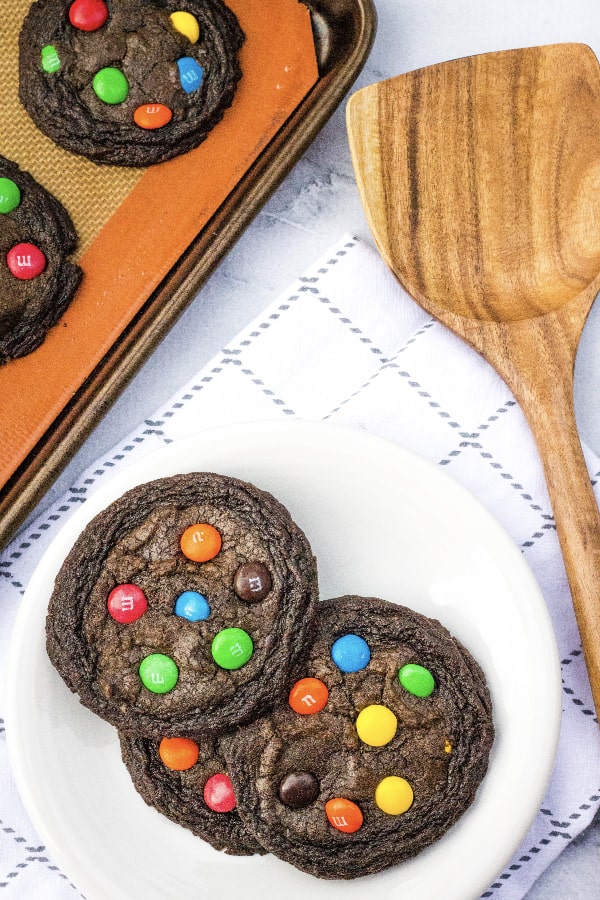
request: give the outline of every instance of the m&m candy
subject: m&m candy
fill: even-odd
[[[44,46],[41,51],[41,65],[43,70],[48,74],[52,74],[60,70],[61,66],[61,62],[56,47],[50,44]]]
[[[291,708],[296,712],[302,715],[313,714],[322,710],[327,703],[329,694],[328,688],[322,680],[312,677],[308,677],[298,680],[292,687],[289,694],[288,701]]]
[[[171,120],[173,115],[172,110],[164,104],[158,103],[150,103],[137,107],[133,116],[135,124],[139,127],[146,130],[153,130],[161,128],[168,124]]]
[[[110,616],[118,622],[124,624],[128,624],[133,622],[140,618],[148,609],[148,602],[144,591],[135,584],[121,584],[112,589],[107,600],[107,608]]]
[[[294,771],[286,774],[279,783],[278,792],[278,796],[281,802],[290,809],[298,809],[307,807],[317,799],[320,791],[320,786],[317,778],[313,773],[305,771]]]
[[[241,628],[231,627],[222,630],[216,634],[213,640],[211,650],[214,661],[219,667],[228,670],[235,670],[240,668],[248,662],[253,652],[253,643],[249,634]]]
[[[349,633],[338,638],[331,647],[331,657],[333,661],[340,670],[347,673],[359,671],[365,668],[368,664],[370,660],[370,649],[366,641],[358,635]]]
[[[94,77],[92,83],[93,89],[97,97],[103,102],[109,105],[116,105],[121,103],[127,98],[129,91],[129,84],[125,75],[120,69],[113,67],[105,67],[98,71]]]
[[[19,187],[12,179],[5,177],[0,177],[0,213],[5,214],[10,213],[20,205],[21,199],[21,195]]]
[[[153,693],[161,694],[167,693],[173,689],[177,683],[179,674],[177,665],[171,658],[163,654],[158,653],[151,654],[143,659],[139,667],[139,674],[142,682],[147,689]]]
[[[190,560],[197,562],[205,562],[210,560],[217,556],[220,551],[222,543],[221,535],[215,527],[207,523],[199,523],[192,525],[185,529],[180,539],[180,546],[183,553]]]
[[[389,708],[379,704],[372,704],[362,709],[356,720],[356,729],[359,737],[362,741],[370,746],[381,747],[389,743],[395,736],[397,729],[397,717]]]
[[[186,11],[175,11],[170,16],[170,21],[174,29],[188,38],[191,44],[195,44],[199,40],[200,34],[200,29],[198,21],[194,15]]]
[[[105,0],[75,0],[69,8],[69,20],[72,25],[79,30],[90,32],[97,30],[103,26],[108,18],[108,10]]]
[[[420,665],[411,663],[401,667],[398,673],[399,682],[405,690],[415,696],[423,698],[430,696],[435,688],[435,682],[432,674],[428,669]]]
[[[345,833],[353,833],[359,830],[363,823],[363,815],[359,806],[352,801],[345,798],[336,797],[328,800],[325,806],[325,812],[328,820],[331,825],[338,830]]]
[[[263,563],[257,562],[248,562],[241,565],[237,571],[234,578],[234,591],[239,598],[249,602],[255,602],[263,600],[271,590],[272,586],[272,578],[269,569]]]
[[[163,737],[159,746],[159,755],[164,765],[171,770],[176,771],[185,771],[193,767],[198,760],[199,754],[199,748],[197,743],[190,738],[184,737]]]
[[[235,808],[236,804],[236,800],[232,783],[228,775],[224,773],[217,773],[210,777],[206,782],[204,786],[203,793],[204,800],[207,806],[213,811],[223,813],[229,812]]]
[[[376,788],[375,795],[375,801],[377,806],[384,812],[390,815],[400,815],[407,811],[412,805],[414,798],[413,789],[407,780],[398,776],[387,776],[379,782]]]
[[[193,622],[205,620],[210,616],[211,609],[207,600],[203,595],[198,592],[189,590],[184,592],[178,596],[175,606],[175,615]]]
[[[181,86],[186,93],[191,93],[197,90],[201,86],[204,76],[204,69],[196,60],[191,57],[182,57],[177,62],[179,73],[179,77]]]
[[[43,252],[36,246],[30,243],[24,242],[16,245],[8,252],[6,257],[8,268],[12,275],[19,280],[30,280],[40,275],[46,267],[46,258]]]

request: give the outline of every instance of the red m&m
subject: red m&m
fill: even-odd
[[[43,252],[37,247],[30,243],[19,243],[12,248],[7,254],[6,260],[9,270],[14,277],[20,280],[30,280],[36,277],[42,273],[46,266],[46,258]]]
[[[104,0],[76,0],[72,4],[69,10],[69,22],[76,28],[83,31],[90,32],[97,30],[103,26],[108,18],[108,9]]]
[[[137,620],[145,613],[148,607],[148,602],[145,594],[136,584],[122,584],[115,587],[110,593],[107,600],[107,609],[112,618],[123,624],[128,624]]]
[[[232,784],[230,779],[225,773],[217,773],[209,778],[205,784],[203,794],[206,805],[212,810],[216,812],[228,812],[234,809],[236,805],[236,801]]]

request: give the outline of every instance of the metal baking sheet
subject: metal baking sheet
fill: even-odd
[[[376,14],[371,0],[253,0],[228,0],[247,34],[245,72],[233,107],[203,145],[183,157],[139,172],[97,166],[52,147],[53,165],[28,167],[28,156],[44,137],[29,137],[13,118],[0,120],[0,152],[30,171],[68,207],[77,207],[80,243],[78,259],[85,272],[81,293],[39,350],[0,369],[0,546],[4,545],[187,305],[336,109],[363,66],[375,36]],[[20,15],[2,16],[0,43],[14,47],[29,0],[7,0],[21,9]],[[0,65],[0,81],[9,114],[21,115],[13,70],[7,70],[7,53]],[[224,175],[212,195],[202,174],[216,157]],[[279,22],[289,14],[287,52],[279,28],[273,29],[274,9]],[[257,121],[258,109],[264,109],[264,120]]]

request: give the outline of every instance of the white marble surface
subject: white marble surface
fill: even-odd
[[[172,330],[80,450],[33,515],[68,488],[82,471],[164,402],[248,322],[333,243],[346,230],[370,241],[357,193],[347,145],[343,104]],[[355,88],[432,63],[475,53],[565,41],[587,42],[600,58],[600,3],[596,0],[375,0],[379,23],[375,45]],[[571,845],[528,894],[527,900],[599,900],[598,863],[600,848],[600,820]],[[577,357],[575,401],[582,438],[600,455],[600,331],[600,300],[590,314]],[[268,265],[274,246],[278,248],[276,265]]]

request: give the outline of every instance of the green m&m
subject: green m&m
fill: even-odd
[[[111,105],[115,105],[121,103],[127,98],[129,91],[129,84],[126,77],[121,70],[114,67],[106,67],[99,70],[94,77],[92,83],[94,91],[98,98],[105,103]]]
[[[239,669],[248,662],[253,652],[253,642],[247,632],[240,628],[230,627],[222,630],[215,635],[212,644],[212,655],[215,662],[220,668],[231,670]]]
[[[43,70],[48,74],[52,74],[60,70],[61,66],[60,58],[56,46],[49,44],[43,47],[41,51],[41,65]]]
[[[178,667],[172,659],[164,654],[156,653],[148,656],[143,659],[139,667],[139,674],[143,684],[149,690],[154,693],[160,694],[167,693],[173,689],[177,683],[179,674]]]
[[[4,214],[9,213],[19,206],[21,200],[21,196],[19,188],[15,182],[6,177],[0,177],[0,213]]]
[[[400,683],[407,691],[415,696],[423,698],[430,696],[435,687],[435,683],[432,673],[426,668],[417,664],[406,664],[400,668],[398,675]]]

